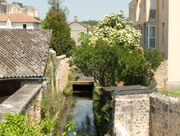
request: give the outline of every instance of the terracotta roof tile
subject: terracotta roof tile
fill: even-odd
[[[31,22],[42,23],[40,21],[32,17],[27,15],[28,14],[20,13],[11,13],[13,14],[9,14],[11,21],[12,22]]]
[[[7,21],[9,16],[7,15],[0,15],[0,21],[2,22],[6,22]]]
[[[43,30],[35,29],[37,30],[25,29],[0,29],[0,78],[29,77],[42,77],[44,74],[45,67],[47,62],[47,60],[49,53],[49,46],[52,33],[52,31],[50,30]]]
[[[13,14],[5,15],[0,15],[0,21],[4,21],[2,22],[7,21],[8,17],[10,17],[12,23],[13,22],[17,22],[15,23],[19,22],[23,23],[24,22],[28,22],[33,23],[31,22],[36,23],[42,23],[40,21],[32,17],[27,15],[28,14],[22,13],[11,13]]]

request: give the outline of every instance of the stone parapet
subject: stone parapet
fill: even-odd
[[[149,114],[150,110],[149,101],[149,95],[151,94],[132,94],[128,95],[120,95],[116,96],[113,103],[114,103],[114,107],[113,112],[114,122],[119,122],[122,126],[127,132],[130,136],[149,136]],[[115,136],[117,136],[116,134]]]
[[[41,117],[40,110],[41,112],[41,107],[42,91],[42,84],[26,84],[16,92],[0,105],[0,119],[2,122],[5,113],[21,113],[25,114],[25,113],[30,115],[31,120],[35,121],[37,123],[40,121]]]
[[[157,93],[155,93],[150,95],[150,136],[179,136],[180,134],[180,99],[164,95]]]

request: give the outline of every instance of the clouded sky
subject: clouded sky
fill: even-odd
[[[124,13],[125,17],[128,17],[128,4],[129,4],[131,0],[65,0],[62,5],[67,7],[69,11],[69,14],[67,18],[68,21],[72,22],[74,18],[74,16],[76,16],[78,17],[78,21],[97,20],[102,20],[105,15],[122,10]],[[24,5],[29,6],[33,6],[37,8],[38,10],[38,17],[39,15],[40,19],[44,19],[48,10],[50,6],[48,4],[47,0],[7,0],[8,3],[17,2],[21,3]]]

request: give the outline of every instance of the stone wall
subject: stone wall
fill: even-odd
[[[134,94],[130,95],[119,95],[115,97],[113,104],[114,104],[113,113],[113,117],[114,127],[116,123],[116,122],[120,123],[130,136],[149,136],[149,114],[150,110],[149,101],[149,95],[151,94]],[[114,129],[113,132],[113,134],[117,136],[116,133],[117,133],[116,130],[118,129]]]
[[[41,117],[41,104],[40,104],[42,96],[42,93],[41,93],[43,89],[42,84],[26,84],[16,92],[0,105],[0,121],[2,121],[5,113],[9,113],[7,112],[14,113],[20,113],[18,112],[25,114],[25,113],[29,114],[31,119],[37,123],[40,121]]]
[[[38,13],[37,8],[36,8],[32,6],[20,7],[21,6],[16,3],[12,4],[14,3],[0,2],[0,15],[6,14],[17,13],[24,13],[32,17],[38,17]]]
[[[63,56],[59,56],[57,57],[58,61],[58,62],[56,66],[56,81],[57,87],[56,85],[57,90],[61,91],[61,93],[67,84],[68,80],[69,68],[70,70],[68,62],[67,63],[68,58],[67,60],[66,55],[61,55]]]
[[[150,136],[179,136],[180,134],[180,99],[171,97],[156,93],[152,94],[151,93],[150,100]]]
[[[54,85],[55,83],[53,82],[56,82],[56,89],[57,91],[61,91],[61,93],[67,84],[68,80],[69,69],[70,71],[69,65],[67,61],[68,61],[68,58],[66,58],[66,55],[56,56],[56,52],[54,50],[50,49],[50,52],[52,56],[49,59],[46,69],[45,75],[49,77],[48,81],[48,85],[50,86],[52,91],[54,91]],[[53,69],[55,69],[55,78],[54,80],[53,73],[54,75]]]
[[[164,90],[165,88],[165,82],[167,81],[168,77],[168,60],[164,60],[166,61],[163,61],[156,71],[154,73],[154,77],[151,83],[151,86],[161,90]]]

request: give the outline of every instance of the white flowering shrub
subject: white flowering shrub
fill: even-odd
[[[91,45],[95,45],[96,41],[99,39],[100,39],[107,42],[110,45],[119,45],[126,46],[131,48],[134,47],[138,47],[139,37],[140,39],[141,35],[140,31],[136,30],[136,29],[131,27],[131,25],[134,23],[131,21],[127,21],[124,17],[122,12],[114,12],[114,13],[107,15],[106,15],[104,19],[100,21],[97,27],[94,31],[92,37],[90,38],[91,42],[90,43]]]

